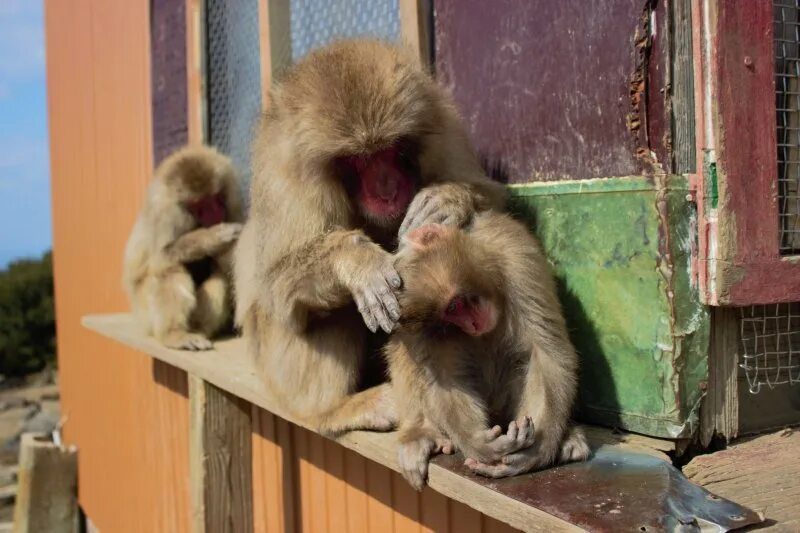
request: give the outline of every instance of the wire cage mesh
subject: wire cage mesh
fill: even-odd
[[[780,385],[792,385],[800,383],[800,302],[765,305],[756,305],[740,309],[740,335],[742,346],[739,364],[747,381],[751,393],[758,393],[765,384],[770,388]]]
[[[243,179],[245,189],[250,177],[250,157],[252,136],[261,107],[261,81],[258,13],[258,0],[206,0],[206,39],[208,134],[209,142],[222,152],[230,156]]]
[[[343,37],[366,36],[380,37],[392,41],[398,40],[400,33],[399,8],[398,0],[290,0],[290,17],[292,60],[296,61],[315,48],[329,43],[335,39]]]
[[[779,214],[780,220],[780,249],[782,254],[793,254],[800,253],[800,81],[800,4],[800,0],[773,0],[774,30],[773,39],[775,59],[775,77],[776,99],[778,183]]]

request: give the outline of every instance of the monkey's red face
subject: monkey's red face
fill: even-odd
[[[374,220],[393,222],[401,218],[405,213],[415,193],[416,184],[408,165],[404,162],[399,149],[393,146],[366,156],[352,156],[344,158],[343,162],[348,168],[351,174],[357,177],[354,184],[356,199],[365,216]]]
[[[187,202],[186,208],[201,227],[209,227],[224,222],[226,215],[226,211],[224,193],[220,193],[205,196],[193,201]]]
[[[490,332],[494,329],[497,323],[497,313],[495,307],[488,299],[474,295],[463,295],[457,294],[451,298],[447,306],[442,313],[442,320],[458,327],[464,332],[472,336],[480,336]]]

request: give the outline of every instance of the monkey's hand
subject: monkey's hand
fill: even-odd
[[[526,416],[516,421],[511,421],[505,434],[500,426],[495,426],[487,430],[483,430],[474,435],[470,446],[473,450],[464,450],[469,455],[475,455],[475,459],[488,463],[493,463],[508,455],[531,446],[534,442],[534,430],[532,419]]]
[[[465,464],[474,473],[488,477],[497,478],[513,476],[548,466],[556,462],[566,462],[581,461],[587,459],[591,452],[585,436],[581,429],[573,427],[560,445],[556,440],[555,447],[551,444],[541,445],[537,444],[517,452],[502,457],[500,461],[492,462],[482,462],[472,458],[466,459]]]
[[[374,333],[379,327],[388,333],[392,331],[400,317],[400,308],[395,292],[402,286],[402,281],[394,266],[394,256],[385,251],[372,242],[366,241],[359,244],[361,248],[358,253],[352,255],[352,261],[344,278],[345,284],[350,291],[367,327]]]
[[[464,225],[474,213],[475,209],[472,191],[466,185],[454,183],[446,183],[429,186],[421,190],[414,198],[401,225],[398,236],[400,237],[413,230],[426,224],[431,223],[460,226]]]
[[[219,251],[237,240],[242,230],[243,225],[239,223],[220,223],[209,228]]]

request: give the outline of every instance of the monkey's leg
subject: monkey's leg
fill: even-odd
[[[228,283],[224,275],[218,271],[214,271],[196,290],[196,306],[191,318],[192,325],[207,336],[212,337],[226,325],[231,315],[231,308]]]
[[[391,387],[389,383],[385,383],[366,390],[347,396],[340,404],[317,418],[317,423],[320,433],[330,436],[334,436],[348,431],[359,430],[389,431],[395,427],[397,422],[397,413],[391,394]]]
[[[153,318],[153,335],[166,346],[174,349],[195,350],[208,350],[213,346],[205,335],[189,332],[189,323],[191,315],[196,306],[197,300],[193,281],[189,273],[181,267],[177,267],[167,272],[159,275],[152,287],[151,300],[151,314]]]

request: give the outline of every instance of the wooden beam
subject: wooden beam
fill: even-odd
[[[205,0],[186,0],[186,33],[187,97],[187,119],[189,143],[195,144],[203,143],[207,138],[206,109],[205,20]]]
[[[433,63],[432,38],[432,7],[431,0],[399,0],[401,35],[402,41],[413,49],[420,59],[423,65],[429,66]]]
[[[58,446],[46,435],[31,433],[24,433],[21,438],[19,458],[18,488],[16,505],[14,511],[14,531],[21,533],[49,532],[56,533],[75,533],[78,529],[77,478],[77,452],[75,448]]]
[[[706,395],[701,406],[700,442],[704,446],[708,446],[715,435],[723,436],[728,440],[735,438],[738,434],[739,419],[738,382],[737,384],[739,343],[739,325],[738,308],[712,308],[712,323],[709,358],[709,376],[706,389]]]
[[[190,415],[190,474],[192,509],[192,521],[195,533],[247,533],[253,530],[252,509],[251,407],[249,403],[222,390],[195,375],[189,374]]]
[[[258,3],[259,19],[261,83],[262,93],[262,108],[267,109],[270,89],[275,79],[290,65],[292,60],[290,22],[290,11],[289,0],[265,0]]]

